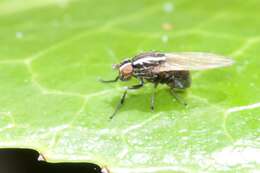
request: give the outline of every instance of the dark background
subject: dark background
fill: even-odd
[[[40,156],[39,152],[36,151],[31,149],[15,149],[8,148],[6,149],[0,149],[0,173],[54,173],[101,173],[101,168],[97,165],[89,163],[71,163],[67,162],[59,163],[50,163],[46,161],[38,161],[39,156]]]

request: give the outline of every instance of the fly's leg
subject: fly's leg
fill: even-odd
[[[126,95],[128,90],[126,89],[123,94],[120,100],[120,101],[116,107],[116,108],[114,112],[109,118],[112,119],[113,119],[113,118],[116,114],[120,108],[123,104],[125,100]]]
[[[135,85],[128,87],[127,87],[122,96],[119,103],[118,104],[114,112],[114,113],[108,118],[113,119],[116,114],[120,108],[121,108],[124,103],[127,93],[128,90],[131,89],[129,90],[134,89],[138,89],[142,87],[143,87],[144,83],[143,79],[140,79],[140,84]]]
[[[175,93],[174,89],[171,89],[171,92],[172,94],[178,102],[184,106],[187,106],[187,104],[184,100],[180,98],[176,92]]]
[[[115,77],[117,78],[111,80],[107,80],[99,79],[100,82],[105,83],[110,83],[117,82],[119,78],[119,76]]]
[[[187,106],[187,103],[180,98],[176,92],[177,90],[183,91],[190,86],[191,82],[190,74],[189,71],[177,71],[172,74],[172,77],[169,78],[167,82],[167,85],[171,88],[171,92],[172,94],[178,102],[185,106]]]
[[[143,79],[142,78],[138,78],[140,82],[139,84],[128,87],[126,88],[129,89],[138,89],[142,87],[143,87],[144,83]]]
[[[154,111],[155,97],[156,89],[158,85],[158,83],[155,83],[154,86],[151,99],[151,107],[150,105],[151,111]]]

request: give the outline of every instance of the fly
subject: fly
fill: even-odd
[[[210,53],[198,52],[188,52],[172,53],[150,52],[142,53],[130,59],[126,59],[120,63],[113,66],[114,69],[118,69],[119,73],[115,79],[111,80],[100,80],[105,83],[117,82],[118,80],[125,81],[130,80],[132,76],[139,80],[139,84],[127,87],[122,96],[120,101],[117,106],[114,112],[110,118],[111,119],[115,116],[118,111],[123,104],[128,90],[134,90],[139,89],[144,86],[145,82],[150,82],[154,84],[154,89],[152,93],[151,100],[151,110],[154,110],[155,91],[159,83],[160,84],[165,84],[169,86],[171,90],[173,95],[177,101],[186,105],[186,103],[182,102],[176,94],[175,91],[178,90],[184,90],[190,87],[191,81],[190,71],[197,70],[203,70],[223,67],[232,65],[234,61],[230,59],[223,56]]]

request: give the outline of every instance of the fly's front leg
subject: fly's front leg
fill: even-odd
[[[111,80],[107,80],[99,79],[100,82],[105,83],[110,83],[117,82],[119,78],[119,76],[115,77],[117,78]]]
[[[140,82],[139,84],[128,87],[126,88],[129,89],[138,89],[142,87],[143,87],[144,83],[143,79],[141,77]]]
[[[151,99],[151,107],[150,105],[151,111],[154,111],[154,107],[155,101],[154,102],[155,98],[156,89],[158,85],[158,83],[155,83],[154,86]]]
[[[114,112],[110,117],[110,119],[114,119],[113,118],[116,114],[118,111],[122,106],[125,100],[127,93],[128,90],[131,89],[137,89],[141,88],[144,84],[144,83],[143,79],[140,79],[140,84],[135,85],[128,87],[127,87],[122,96],[119,103],[118,104]]]

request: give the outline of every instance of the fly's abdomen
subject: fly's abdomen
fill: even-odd
[[[173,71],[172,73],[171,71],[171,76],[167,78],[165,82],[170,88],[175,89],[185,89],[189,87],[190,87],[191,83],[191,81],[190,72],[188,71]]]

